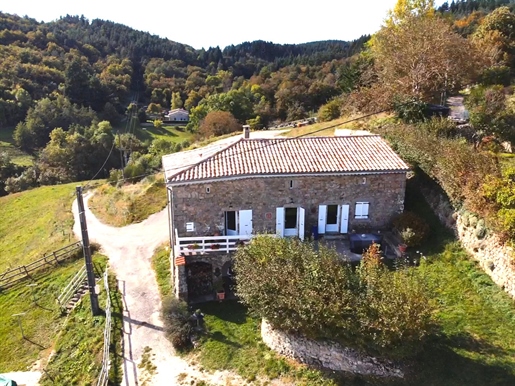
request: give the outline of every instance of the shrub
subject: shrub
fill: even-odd
[[[427,223],[421,218],[415,214],[411,212],[404,212],[397,217],[393,222],[393,225],[400,235],[404,234],[410,237],[404,241],[407,245],[411,247],[420,245],[427,237],[429,233],[429,227]],[[408,233],[408,229],[410,230]]]
[[[174,347],[179,350],[183,350],[187,348],[191,345],[190,335],[191,331],[190,317],[187,304],[183,301],[172,297],[164,298],[162,310],[165,332]]]
[[[317,252],[312,244],[289,238],[277,238],[264,235],[255,238],[244,248],[239,249],[235,257],[235,269],[237,277],[237,293],[244,303],[260,316],[266,318],[273,326],[282,330],[300,333],[311,338],[330,339],[373,353],[393,357],[408,356],[420,350],[423,342],[431,331],[433,306],[424,279],[409,269],[401,268],[394,272],[389,271],[381,262],[379,250],[376,245],[369,250],[357,270],[353,270],[350,263],[343,261],[337,253],[320,245]]]

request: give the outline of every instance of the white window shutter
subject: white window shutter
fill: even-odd
[[[282,237],[284,237],[284,222],[285,216],[284,209],[283,207],[280,207],[276,208],[276,232],[277,236]]]
[[[251,235],[252,233],[252,210],[240,210],[239,213],[239,234],[242,235]]]
[[[303,208],[299,208],[298,219],[299,224],[298,225],[298,230],[299,238],[302,240],[304,240],[305,236],[305,209]]]
[[[318,233],[320,234],[324,234],[325,232],[327,213],[327,205],[319,205],[318,222]]]
[[[341,234],[348,233],[349,213],[349,205],[342,205],[341,208],[341,217],[340,230]]]

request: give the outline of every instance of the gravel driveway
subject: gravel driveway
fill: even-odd
[[[204,373],[176,355],[171,343],[164,336],[162,322],[160,318],[161,301],[154,271],[151,266],[151,258],[155,249],[168,240],[168,219],[166,209],[151,216],[143,222],[120,228],[105,225],[96,218],[87,206],[89,195],[84,198],[86,209],[86,216],[90,241],[100,244],[103,253],[108,256],[111,269],[117,276],[119,288],[123,296],[124,305],[123,318],[123,378],[122,385],[132,386],[169,385],[181,385],[190,384],[191,380],[202,380],[217,385],[236,385],[245,383],[242,379],[228,371],[219,371],[212,373]],[[157,369],[151,373],[139,367],[145,347],[151,347],[151,362]],[[75,200],[72,208],[75,219],[74,232],[80,240],[80,224],[78,220],[77,204]]]

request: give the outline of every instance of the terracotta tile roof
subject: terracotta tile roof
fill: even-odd
[[[214,179],[221,179],[242,176],[312,174],[385,172],[406,172],[409,168],[381,137],[376,135],[366,135],[362,136],[330,137],[309,137],[285,139],[242,139],[186,168],[183,166],[174,173],[172,169],[166,172],[168,182],[173,183],[190,182]]]

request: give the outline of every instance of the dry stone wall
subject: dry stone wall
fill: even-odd
[[[497,235],[490,233],[484,234],[481,228],[484,227],[479,219],[471,220],[471,216],[467,213],[461,214],[453,210],[447,198],[443,194],[435,192],[429,189],[421,189],[426,200],[445,226],[454,231],[464,249],[478,262],[480,266],[492,279],[499,286],[515,299],[515,256],[513,248],[502,243]]]
[[[462,245],[478,262],[482,269],[491,277],[493,281],[509,294],[515,300],[515,256],[512,248],[503,244],[495,234],[487,234],[484,238],[478,237],[478,229],[477,225],[471,222],[467,215],[458,215],[456,223],[456,229]]]
[[[392,362],[377,359],[373,357],[363,355],[354,350],[343,347],[333,342],[322,342],[316,341],[300,336],[295,336],[273,328],[264,318],[261,325],[261,333],[264,343],[273,350],[284,356],[312,366],[321,367],[337,371],[351,372],[356,374],[369,375],[384,377],[404,377],[403,370]]]

